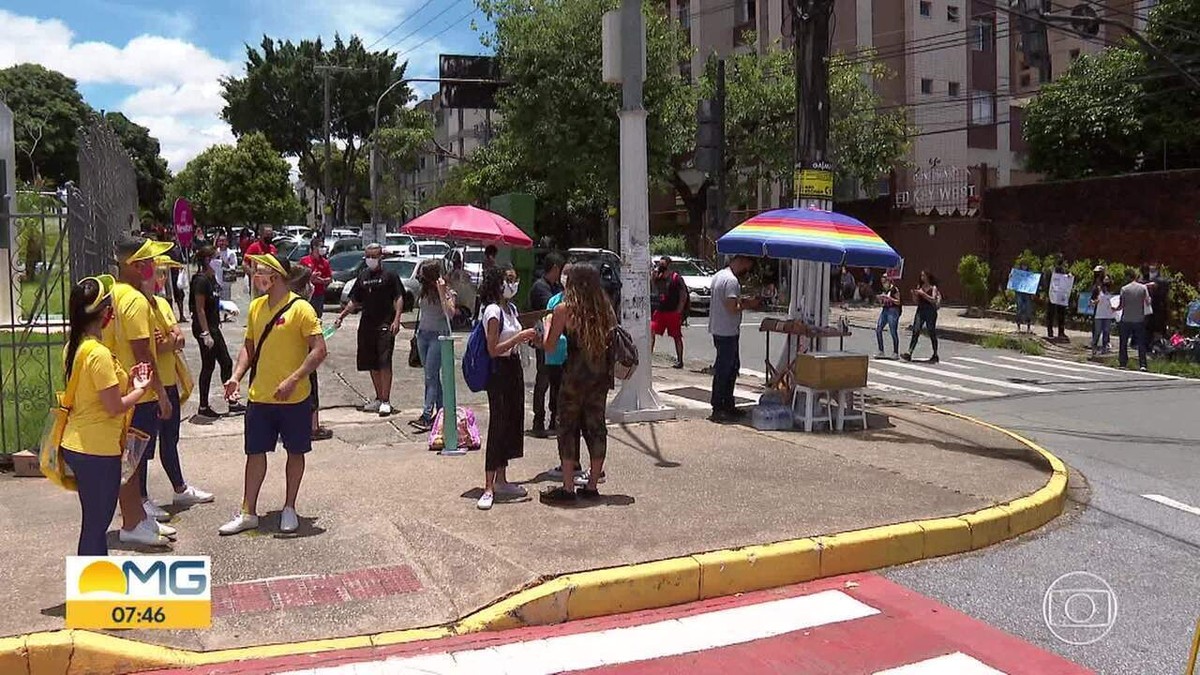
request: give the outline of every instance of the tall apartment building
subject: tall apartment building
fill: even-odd
[[[1042,83],[1042,73],[1024,61],[1019,28],[997,5],[1007,6],[1008,0],[835,0],[832,51],[860,58],[870,48],[895,76],[878,84],[885,106],[904,106],[916,131],[903,167],[897,167],[895,182],[885,186],[895,191],[899,203],[919,209],[970,210],[982,183],[991,186],[1031,181],[1033,177],[1022,170],[1021,110]],[[696,52],[690,63],[680,64],[684,78],[700,73],[710,55],[724,55],[741,50],[764,50],[774,43],[791,46],[791,13],[789,0],[663,0],[663,6],[685,29]],[[1105,43],[1120,40],[1122,30],[1103,27],[1098,39],[1086,41],[1053,29],[1047,31],[1053,78],[1062,74],[1079,54],[1100,51]],[[1130,21],[1140,31],[1153,0],[1104,0],[1101,15]],[[1077,3],[1064,0],[1040,0],[1048,10],[1060,11]],[[754,31],[757,39],[747,45],[746,31]]]
[[[434,141],[419,156],[417,168],[402,175],[400,179],[402,191],[406,194],[406,201],[420,204],[435,195],[447,179],[451,168],[468,157],[491,138],[498,116],[497,111],[484,109],[449,108],[444,106],[440,94],[436,94],[416,104],[416,108],[431,115],[434,120]]]

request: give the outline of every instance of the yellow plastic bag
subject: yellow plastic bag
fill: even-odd
[[[186,362],[182,351],[177,351],[175,361],[176,365],[177,383],[181,405],[188,401],[194,389],[194,385],[191,372]]]
[[[50,409],[44,427],[39,448],[39,464],[42,474],[56,485],[62,488],[72,491],[78,490],[75,478],[71,473],[62,456],[61,444],[67,421],[69,411],[63,404],[64,395],[60,392],[57,397],[59,405]]]

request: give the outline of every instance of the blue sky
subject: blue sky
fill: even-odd
[[[86,100],[96,109],[120,110],[156,135],[173,170],[177,170],[209,144],[233,140],[226,125],[218,119],[221,105],[219,77],[241,72],[246,42],[257,45],[263,36],[293,39],[357,34],[376,49],[387,47],[409,62],[408,73],[414,77],[437,77],[438,53],[483,54],[478,35],[490,28],[471,0],[78,0],[4,0],[0,9],[0,68],[23,62],[37,62],[75,78]],[[423,94],[432,91],[431,85],[423,85]]]

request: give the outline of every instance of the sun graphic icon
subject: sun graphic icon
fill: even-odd
[[[79,593],[84,594],[102,592],[119,594],[124,595],[127,591],[127,582],[124,574],[116,564],[108,561],[98,561],[90,564],[81,572],[78,583]]]

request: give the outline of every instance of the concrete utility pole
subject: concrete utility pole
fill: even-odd
[[[827,161],[830,106],[828,82],[830,25],[835,0],[790,0],[792,12],[793,46],[796,87],[794,207],[833,210],[833,166]],[[789,316],[802,318],[816,326],[828,325],[830,264],[803,261],[792,264]]]
[[[334,73],[349,72],[360,72],[365,69],[342,66],[320,65],[314,67],[314,71],[324,77],[324,183],[323,189],[325,206],[322,216],[322,233],[328,237],[331,229],[330,218],[326,218],[327,214],[336,220],[336,210],[332,202],[331,132],[331,78]]]
[[[646,122],[647,114],[643,107],[643,76],[645,28],[641,8],[642,0],[622,0],[620,19],[620,62],[623,104],[619,113],[620,135],[620,226],[622,267],[621,324],[631,335],[639,351],[639,364],[633,376],[624,382],[609,409],[609,418],[621,422],[646,421],[671,417],[672,411],[664,407],[652,386],[649,332],[649,215]]]

